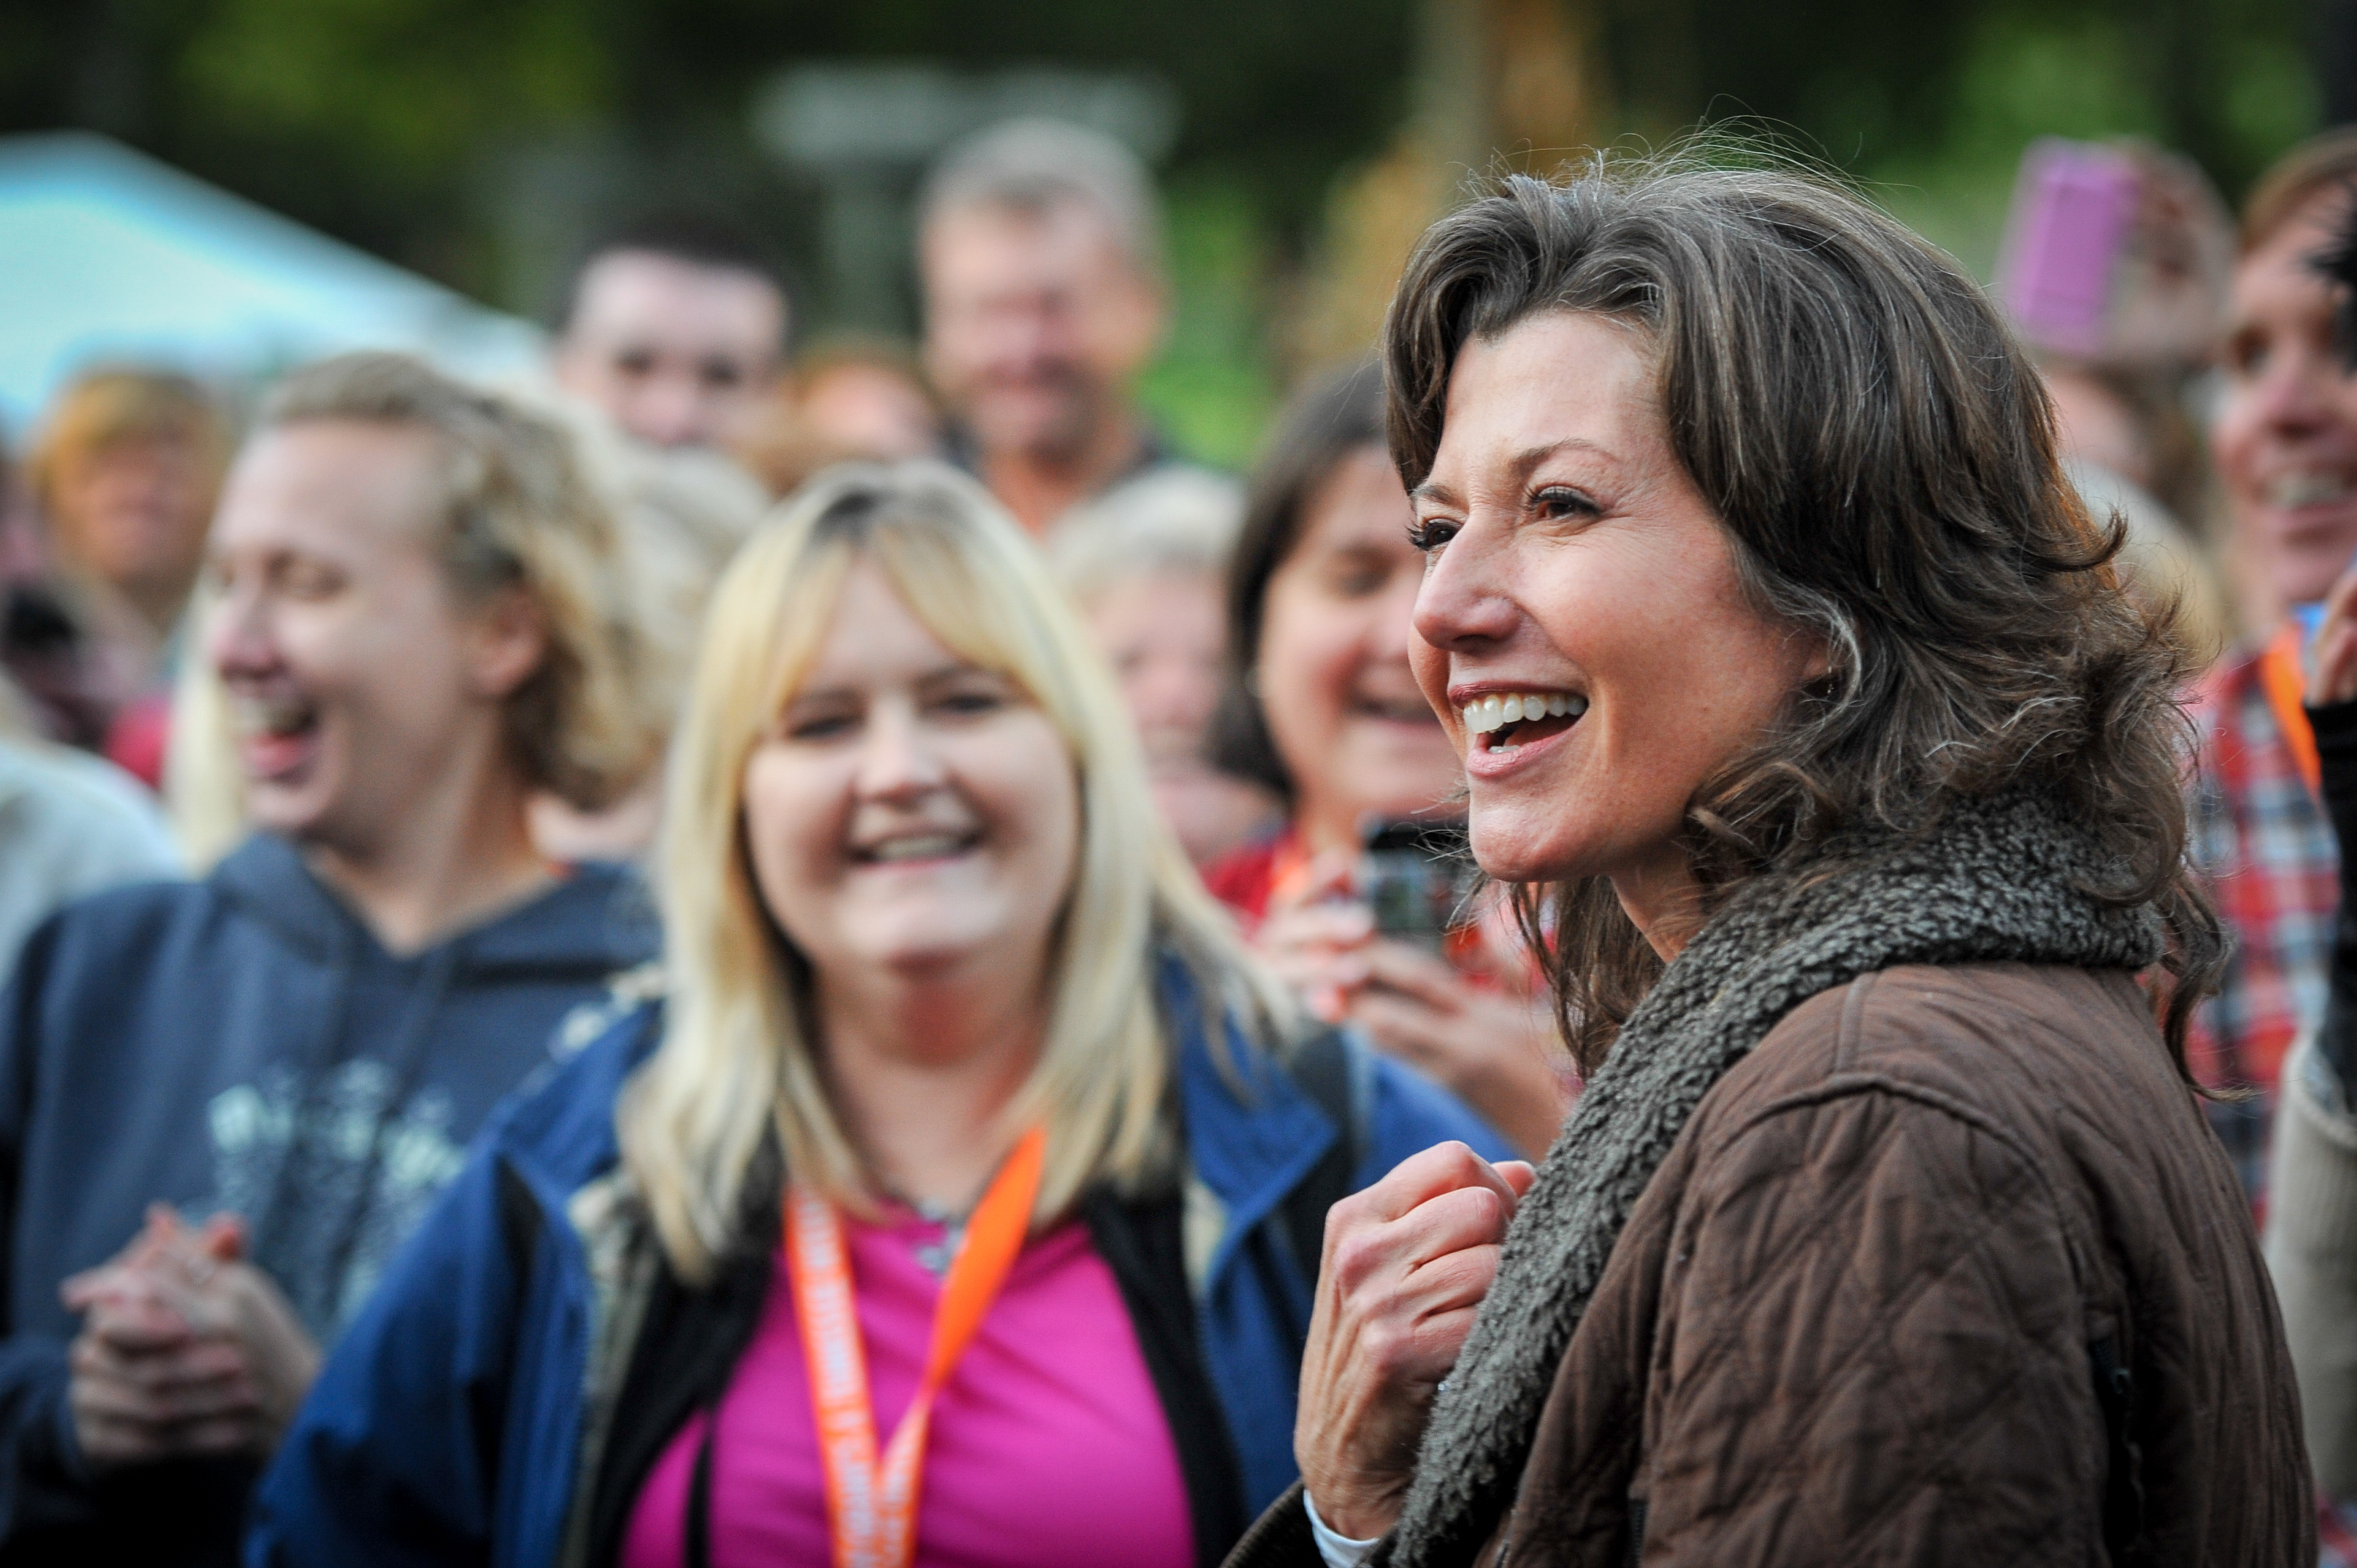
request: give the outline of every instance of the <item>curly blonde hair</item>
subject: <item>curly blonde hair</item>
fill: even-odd
[[[586,811],[602,808],[626,793],[653,766],[665,733],[665,687],[630,592],[619,522],[562,426],[497,393],[458,381],[406,355],[361,351],[296,370],[281,383],[263,408],[254,434],[319,421],[379,422],[428,432],[440,450],[437,553],[462,603],[512,590],[525,595],[538,613],[546,647],[539,666],[505,700],[505,726],[510,756],[526,782]],[[242,827],[242,791],[227,759],[225,709],[212,671],[191,659],[180,680],[167,781],[177,823],[199,864],[228,849]]]

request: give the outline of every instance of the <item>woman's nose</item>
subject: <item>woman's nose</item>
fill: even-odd
[[[1520,616],[1509,591],[1508,551],[1478,524],[1469,524],[1430,557],[1415,599],[1412,625],[1417,636],[1436,649],[1449,650],[1493,644],[1510,636]]]
[[[887,800],[918,795],[942,785],[947,774],[930,733],[918,715],[904,704],[879,704],[866,725],[859,759],[858,786],[861,793],[868,799]]]
[[[274,669],[282,661],[261,594],[234,585],[221,591],[207,618],[203,645],[217,672],[225,677],[263,673]]]
[[[2268,424],[2279,429],[2305,431],[2331,422],[2339,405],[2331,394],[2339,380],[2335,368],[2327,366],[2317,353],[2304,349],[2287,349],[2278,354],[2260,389],[2260,408]]]

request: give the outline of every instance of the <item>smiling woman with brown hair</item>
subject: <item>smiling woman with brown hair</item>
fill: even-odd
[[[1432,1150],[1334,1211],[1296,1430],[1308,1492],[1265,1515],[1237,1563],[1854,1563],[2312,1562],[2305,1469],[2284,1339],[2237,1188],[2183,1069],[2185,1014],[2222,961],[2216,919],[2185,867],[2174,645],[2125,596],[2106,563],[2117,536],[2093,525],[2057,471],[2050,413],[2029,366],[1974,283],[1942,254],[1847,194],[1803,177],[1677,166],[1598,168],[1560,186],[1521,177],[1434,227],[1411,262],[1385,331],[1392,440],[1428,563],[1415,611],[1416,677],[1465,758],[1475,856],[1555,920],[1555,989],[1589,1084],[1540,1173]]]

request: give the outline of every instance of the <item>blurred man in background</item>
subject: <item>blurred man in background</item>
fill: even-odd
[[[647,220],[611,231],[587,251],[565,295],[554,347],[554,373],[560,386],[600,408],[630,435],[656,446],[722,447],[776,391],[783,364],[791,303],[778,276],[750,244],[719,225],[676,218]]]
[[[1168,320],[1159,209],[1146,170],[1129,151],[1094,132],[1045,119],[1004,124],[952,152],[931,176],[920,209],[920,261],[926,303],[926,366],[953,416],[955,453],[1033,533],[1044,534],[1072,507],[1174,459],[1132,402],[1133,383],[1157,349]]]

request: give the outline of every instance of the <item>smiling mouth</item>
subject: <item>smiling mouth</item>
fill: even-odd
[[[231,722],[249,772],[258,779],[276,778],[288,772],[301,762],[320,725],[318,705],[305,697],[282,693],[264,697],[231,697],[230,707]]]
[[[1588,707],[1587,699],[1580,694],[1559,692],[1486,695],[1461,709],[1462,723],[1480,748],[1493,753],[1508,753],[1522,746],[1564,733],[1578,722]]]
[[[850,857],[857,864],[875,865],[898,865],[950,859],[970,852],[981,842],[978,831],[955,832],[942,832],[900,834],[854,848]]]
[[[2345,473],[2329,470],[2294,472],[2278,475],[2267,483],[2266,495],[2269,503],[2284,510],[2338,503],[2348,499],[2352,492],[2351,479]]]

